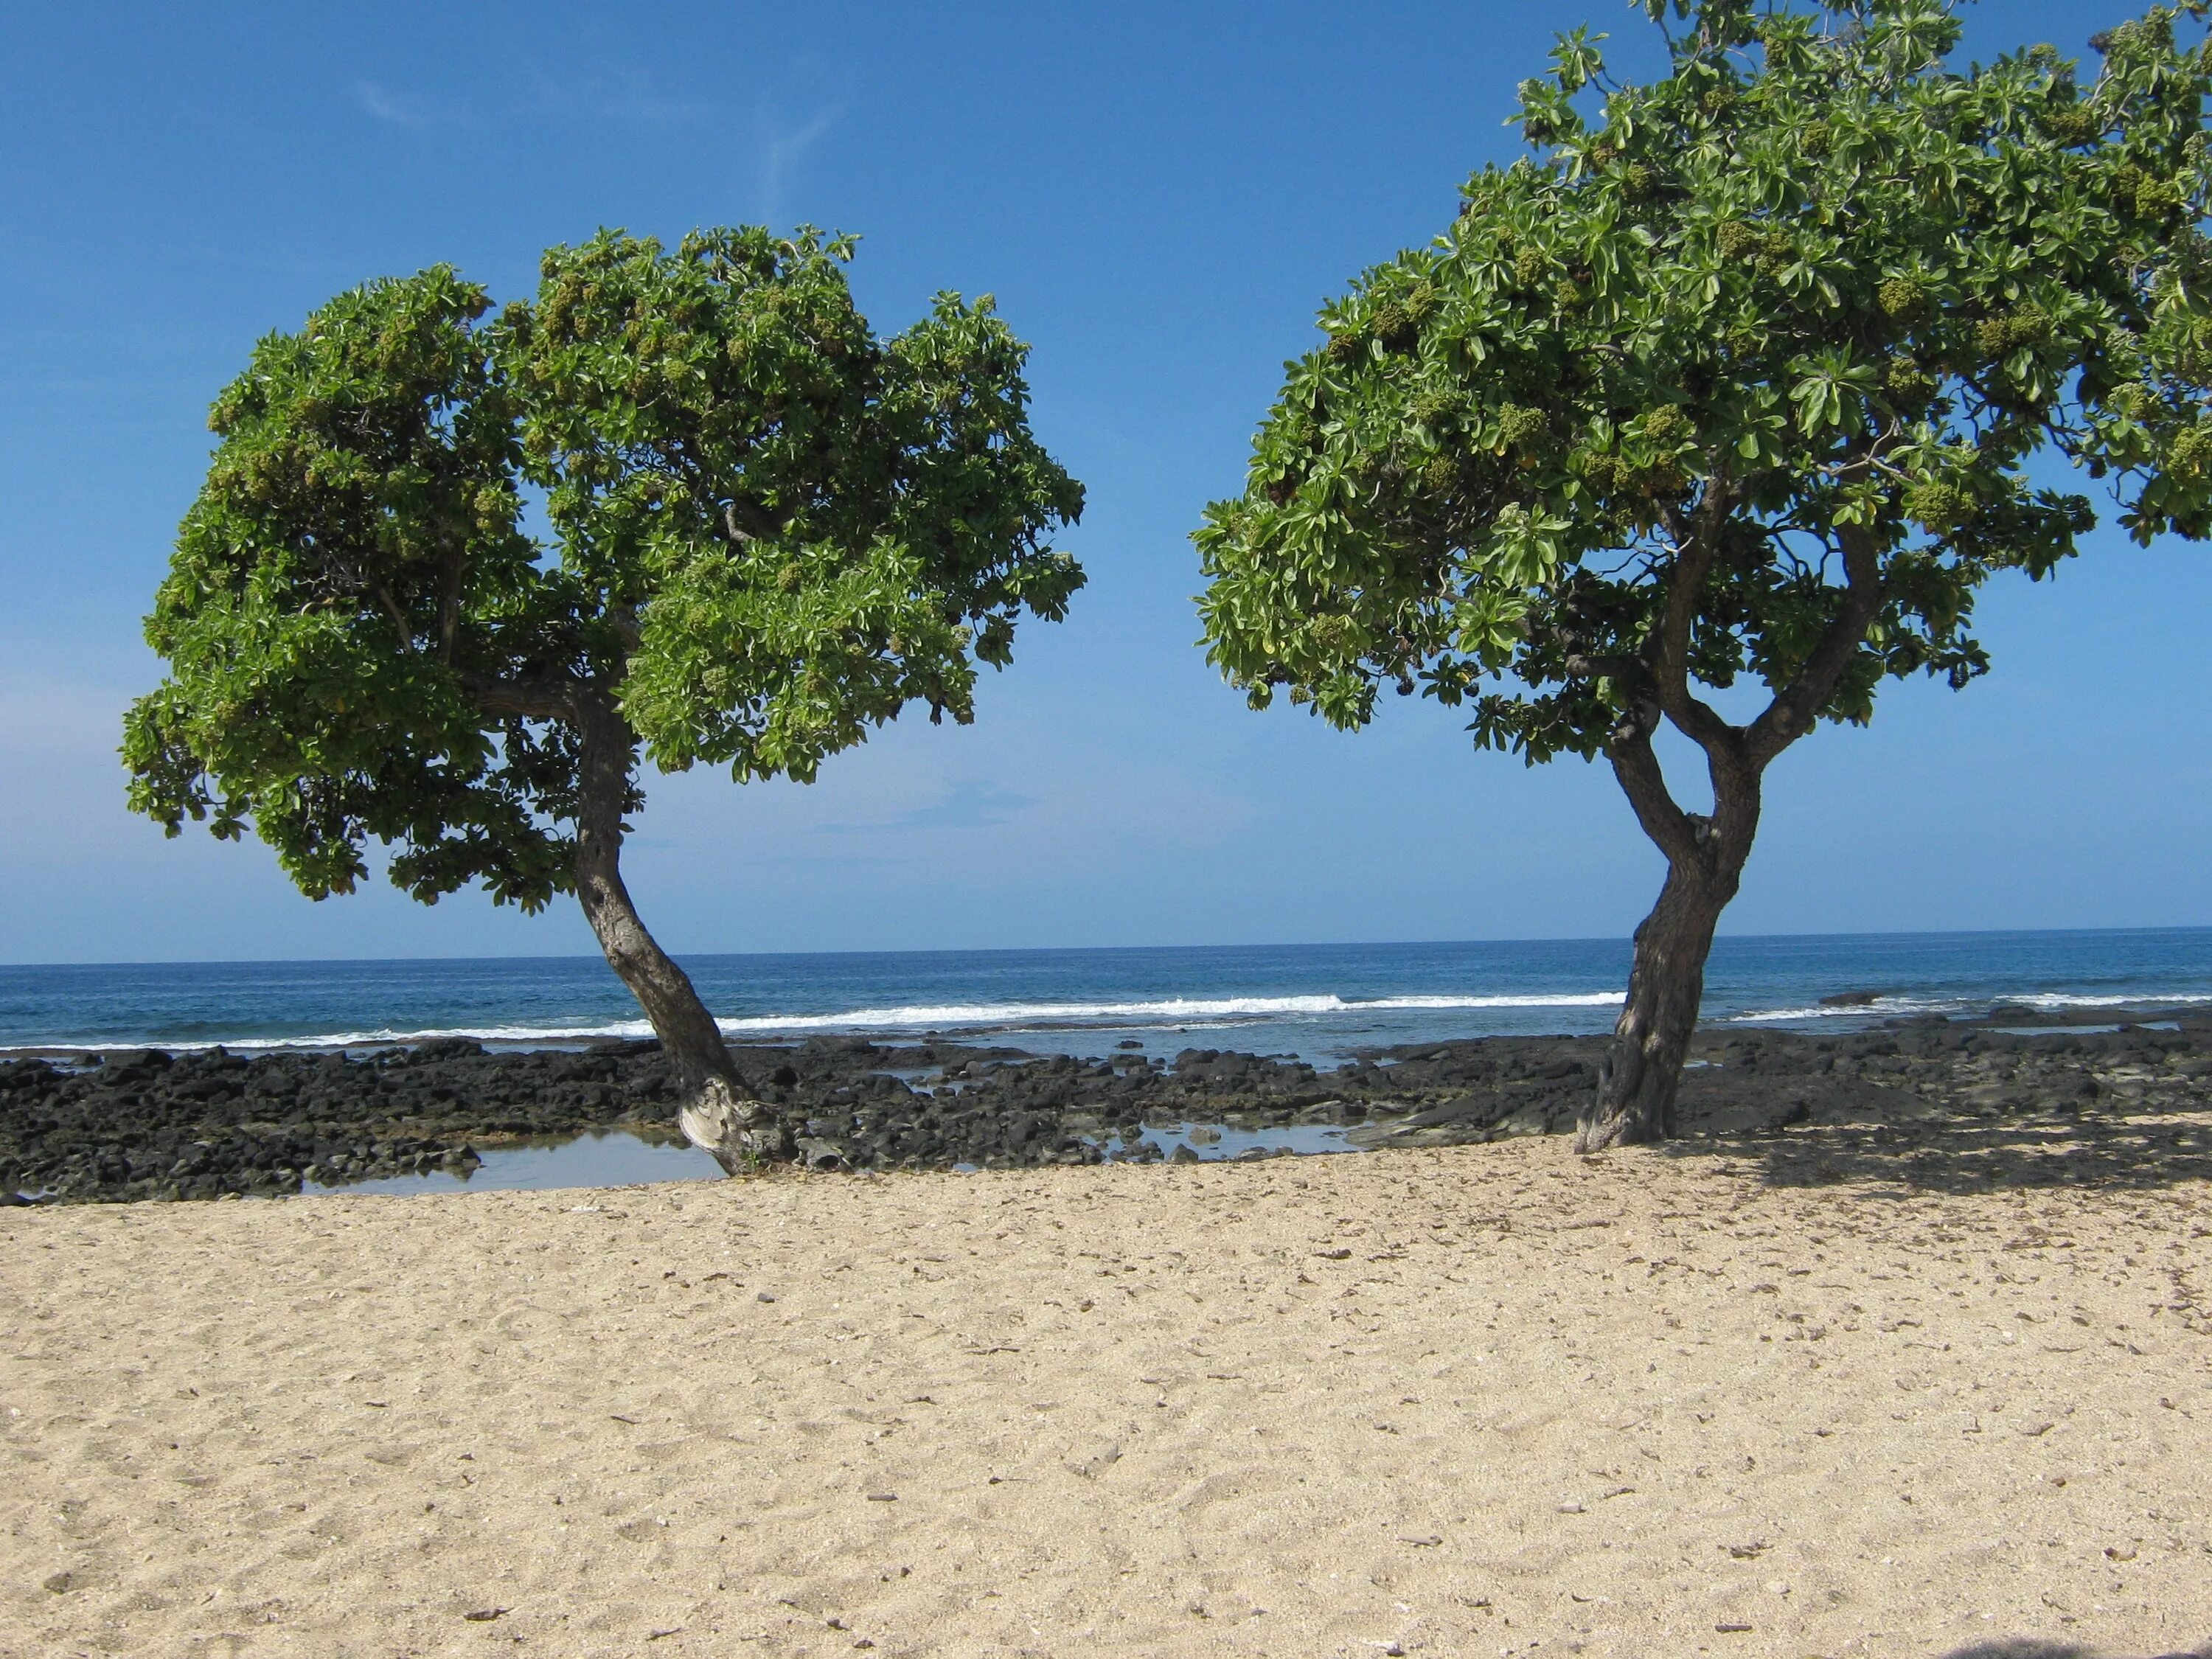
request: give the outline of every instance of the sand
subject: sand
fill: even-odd
[[[1941,1655],[2012,1636],[2118,1653],[2166,1653],[2212,1640],[2212,1118],[2104,1127],[2094,1155],[2052,1128],[1932,1141],[1787,1139],[1575,1159],[1562,1140],[1235,1164],[744,1182],[607,1190],[0,1211],[0,1654],[1117,1655]]]

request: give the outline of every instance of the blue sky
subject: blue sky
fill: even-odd
[[[1604,769],[1477,755],[1448,713],[1392,698],[1369,732],[1334,734],[1295,710],[1249,714],[1194,651],[1193,526],[1205,501],[1239,487],[1248,437],[1324,301],[1360,269],[1443,227],[1467,173],[1514,149],[1502,121],[1557,30],[1587,20],[1611,31],[1617,69],[1654,64],[1650,29],[1619,1],[1368,5],[813,3],[13,7],[0,14],[0,961],[586,952],[592,943],[570,904],[529,919],[465,894],[427,910],[381,887],[318,906],[295,895],[259,845],[170,841],[125,812],[113,750],[121,707],[159,677],[137,627],[207,457],[204,408],[259,336],[364,278],[449,260],[502,296],[527,292],[539,249],[613,225],[672,238],[696,223],[807,221],[863,234],[854,285],[879,328],[902,327],[939,288],[993,293],[1034,353],[1036,429],[1090,489],[1074,548],[1092,578],[1066,626],[1030,629],[966,730],[904,722],[827,766],[816,786],[736,786],[713,774],[656,781],[626,861],[641,906],[670,946],[690,951],[1624,935],[1650,904],[1660,868]],[[1996,672],[1966,692],[1893,685],[1871,730],[1820,732],[1777,763],[1759,850],[1725,927],[1739,933],[2212,923],[2212,702],[2204,691],[2212,553],[2100,534],[2055,583],[1999,582],[1983,603]],[[1978,47],[2051,38],[2071,52],[2122,12],[2095,5],[2002,0],[1972,15]]]

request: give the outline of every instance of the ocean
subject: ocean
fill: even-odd
[[[761,1042],[836,1033],[908,1040],[927,1033],[1038,1050],[1097,1054],[1129,1041],[1169,1056],[1185,1048],[1237,1048],[1333,1064],[1358,1049],[1493,1034],[1593,1033],[1610,1028],[1628,975],[1629,944],[1617,939],[1266,946],[692,956],[683,962],[730,1037]],[[366,1047],[459,1035],[496,1047],[566,1045],[651,1034],[625,989],[598,957],[0,966],[0,1051],[86,1052],[137,1048]],[[1709,965],[1704,1015],[1709,1022],[1836,1030],[1917,1012],[1978,1013],[2003,1004],[2043,1012],[2212,1001],[2212,928],[1722,938]],[[1871,993],[1866,1006],[1823,1006],[1823,998]]]

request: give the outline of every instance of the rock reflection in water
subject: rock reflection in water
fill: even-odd
[[[341,1186],[303,1185],[303,1194],[335,1193],[402,1194],[462,1191],[549,1189],[610,1187],[721,1178],[722,1172],[711,1156],[682,1140],[653,1140],[624,1131],[589,1133],[563,1141],[478,1148],[482,1163],[465,1176],[444,1171],[372,1179]]]

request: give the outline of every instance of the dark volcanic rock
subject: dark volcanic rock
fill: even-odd
[[[1678,1097],[1682,1133],[1692,1137],[1778,1131],[1796,1124],[1881,1123],[2074,1114],[2093,1101],[2143,1111],[2212,1109],[2212,1034],[2199,1030],[2092,1031],[2024,1035],[1934,1016],[1834,1036],[1753,1030],[1699,1032]],[[1498,1038],[1377,1051],[1368,1059],[1386,1061],[1357,1080],[1380,1121],[1346,1137],[1358,1146],[1452,1144],[1570,1130],[1592,1092],[1607,1038]]]
[[[761,1097],[788,1119],[808,1165],[823,1170],[1023,1166],[1162,1158],[1146,1126],[1219,1125],[1260,1132],[1299,1125],[1346,1125],[1354,1146],[1443,1145],[1569,1130],[1591,1096],[1607,1038],[1499,1037],[1376,1050],[1325,1073],[1297,1060],[1191,1048],[1164,1066],[1136,1052],[1086,1060],[939,1042],[882,1046],[848,1037],[732,1050]],[[673,1128],[674,1080],[656,1044],[612,1042],[580,1050],[494,1054],[458,1039],[356,1057],[334,1054],[118,1053],[76,1067],[38,1059],[0,1060],[0,1200],[108,1200],[260,1194],[473,1164],[479,1146],[620,1126],[662,1133]],[[2019,1034],[1935,1017],[1851,1034],[1817,1036],[1738,1028],[1700,1032],[1680,1096],[1687,1135],[1761,1133],[1801,1123],[1903,1122],[1939,1115],[1969,1118],[2204,1109],[2212,1103],[2212,1026]]]

